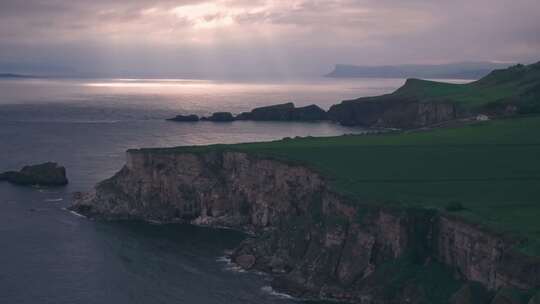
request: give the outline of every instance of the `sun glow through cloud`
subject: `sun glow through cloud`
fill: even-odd
[[[236,12],[223,6],[213,3],[201,3],[203,4],[190,5],[175,7],[170,11],[178,18],[187,20],[192,24],[195,29],[202,28],[218,28],[232,25],[234,21],[233,17]]]
[[[70,70],[80,70],[117,76],[178,76],[203,77],[207,75],[252,74],[264,73],[278,75],[298,73],[305,75],[320,75],[328,72],[336,63],[365,64],[434,63],[495,60],[515,62],[537,57],[540,44],[538,32],[540,16],[538,0],[517,0],[508,5],[509,0],[457,0],[453,1],[403,0],[97,0],[90,1],[73,0],[1,0],[0,5],[0,63],[22,62],[30,66],[41,66],[44,62]],[[28,58],[39,58],[27,64]]]

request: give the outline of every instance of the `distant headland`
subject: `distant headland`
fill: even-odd
[[[11,73],[0,73],[0,79],[5,78],[36,78],[35,76],[19,74]]]
[[[342,64],[337,64],[332,72],[331,72],[324,77],[337,78],[414,78],[437,79],[469,79],[473,80],[481,78],[489,74],[492,70],[510,67],[511,63],[475,62],[465,62],[463,63],[458,63],[423,65],[394,65],[372,66],[361,66]]]

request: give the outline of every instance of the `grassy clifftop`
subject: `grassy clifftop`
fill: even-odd
[[[429,131],[375,135],[293,139],[272,142],[196,147],[185,147],[151,150],[168,152],[173,151],[205,152],[213,150],[237,150],[300,163],[313,168],[327,176],[337,191],[353,196],[359,200],[382,204],[412,205],[443,210],[456,204],[465,208],[454,212],[464,217],[481,222],[504,232],[510,232],[526,236],[540,244],[540,139],[540,117],[528,117],[484,122],[454,129],[437,129]],[[540,246],[533,251],[540,254]]]
[[[425,102],[440,101],[450,101],[468,107],[482,106],[490,103],[503,102],[509,102],[521,104],[540,104],[540,63],[529,65],[518,65],[502,70],[495,70],[485,77],[477,81],[465,84],[454,84],[415,79],[408,80],[406,84],[395,92],[391,94],[397,97],[414,98]]]

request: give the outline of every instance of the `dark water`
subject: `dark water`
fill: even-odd
[[[222,258],[225,250],[234,248],[244,237],[241,233],[227,230],[216,230],[180,225],[156,225],[132,222],[112,223],[92,222],[63,209],[70,204],[72,191],[89,191],[95,183],[114,174],[124,164],[124,151],[130,148],[271,140],[289,136],[326,136],[362,131],[324,123],[268,123],[238,122],[223,124],[207,122],[185,124],[162,121],[166,117],[182,112],[205,113],[220,110],[242,111],[261,104],[277,103],[293,99],[299,104],[316,103],[326,108],[336,101],[356,96],[377,94],[389,91],[403,82],[398,80],[373,80],[360,83],[326,82],[292,84],[231,84],[183,81],[54,81],[32,80],[28,81],[0,81],[0,171],[18,169],[23,165],[55,160],[67,168],[70,185],[63,188],[29,188],[0,183],[0,303],[271,303],[292,303],[296,300],[274,295],[268,287],[268,278],[260,275],[234,271]]]

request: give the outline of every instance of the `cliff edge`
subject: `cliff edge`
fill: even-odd
[[[216,150],[193,152],[170,149],[128,150],[126,165],[113,177],[97,185],[94,193],[80,196],[71,209],[92,217],[111,220],[132,219],[168,222],[188,222],[201,225],[232,227],[253,233],[253,237],[246,239],[232,254],[232,259],[245,268],[265,271],[274,275],[273,287],[298,296],[313,298],[328,298],[359,303],[446,303],[456,293],[466,294],[468,281],[478,282],[490,297],[484,298],[487,304],[498,290],[509,289],[528,294],[540,286],[540,260],[513,250],[516,241],[491,232],[453,216],[432,210],[379,205],[360,202],[333,192],[324,177],[307,167],[243,152]]]

